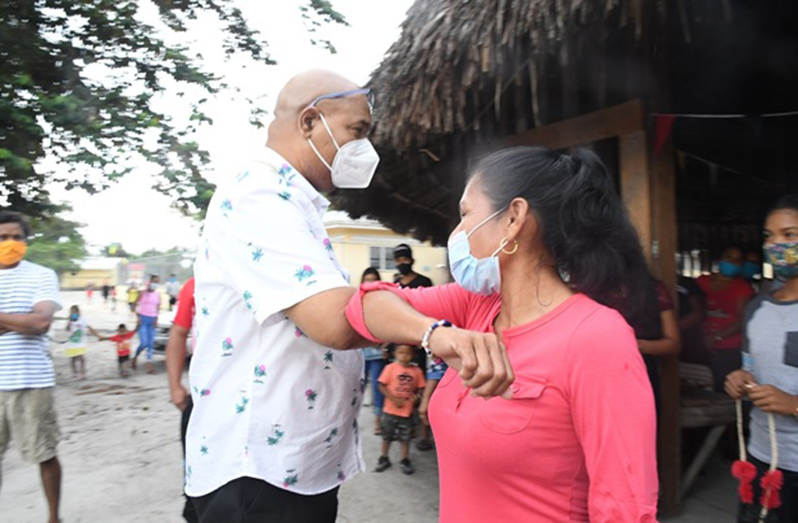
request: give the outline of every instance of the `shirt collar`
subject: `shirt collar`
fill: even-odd
[[[277,174],[283,176],[289,175],[292,171],[297,175],[291,179],[291,186],[297,189],[309,199],[318,211],[320,215],[324,214],[330,206],[330,201],[313,187],[303,174],[295,168],[277,152],[268,147],[264,147],[261,153],[257,159],[266,164]]]

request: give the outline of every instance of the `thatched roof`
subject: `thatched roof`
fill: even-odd
[[[630,27],[638,37],[641,33],[643,0],[418,0],[410,9],[402,27],[402,36],[388,51],[381,65],[374,73],[369,84],[379,94],[374,141],[399,152],[426,143],[430,137],[480,129],[480,120],[489,110],[500,116],[502,101],[512,83],[519,85],[529,79],[532,85],[530,95],[536,99],[538,82],[536,62],[545,60],[546,56],[556,54],[561,66],[568,66],[568,51],[560,52],[567,35],[592,22],[605,20],[612,15],[619,27]],[[489,94],[486,106],[474,104]]]
[[[408,12],[401,33],[368,83],[378,93],[372,139],[383,158],[373,184],[367,191],[339,191],[333,203],[357,217],[367,215],[400,232],[443,243],[455,220],[469,158],[495,147],[500,139],[530,129],[641,97],[655,110],[671,107],[676,112],[760,114],[798,107],[798,48],[793,27],[798,16],[798,1],[769,0],[766,8],[746,0],[452,0],[417,0]],[[697,125],[679,121],[674,130],[677,147],[749,173],[754,154],[770,157],[782,150],[772,135],[783,136],[782,130],[773,127],[756,138],[758,149],[739,147],[753,143],[747,130],[713,122]],[[705,131],[708,126],[713,128],[711,141]]]

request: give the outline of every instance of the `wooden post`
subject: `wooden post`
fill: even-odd
[[[658,455],[660,466],[660,495],[659,508],[661,514],[675,513],[680,507],[681,450],[679,355],[660,358],[660,376],[662,391],[660,421],[658,433]],[[653,236],[655,248],[652,267],[654,273],[673,294],[677,278],[676,253],[678,248],[676,207],[676,182],[673,148],[669,145],[658,154],[653,155],[651,162],[653,203]]]
[[[649,175],[649,167],[648,149],[645,130],[639,130],[620,137],[620,165],[621,195],[630,215],[631,220],[638,230],[643,248],[650,263],[652,259],[652,202],[651,179]]]

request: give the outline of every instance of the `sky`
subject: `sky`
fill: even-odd
[[[242,170],[267,138],[268,118],[265,128],[259,130],[249,123],[250,109],[243,97],[257,98],[259,106],[272,111],[279,90],[295,73],[314,68],[333,70],[361,84],[365,83],[389,47],[400,35],[399,27],[413,0],[332,0],[333,7],[347,18],[349,27],[335,25],[322,28],[319,36],[331,40],[338,51],[336,55],[312,45],[298,10],[301,0],[239,0],[239,5],[253,28],[260,31],[278,65],[260,66],[242,58],[226,62],[220,49],[221,38],[216,20],[211,16],[201,17],[187,34],[167,37],[170,43],[181,41],[202,54],[207,69],[223,76],[227,83],[240,89],[242,94],[224,93],[210,98],[204,110],[214,121],[213,125],[202,125],[196,139],[211,155],[211,165],[208,179],[213,182]],[[68,202],[74,209],[69,218],[86,225],[80,230],[94,251],[114,242],[120,242],[128,252],[139,253],[151,248],[163,250],[176,246],[194,248],[198,239],[199,223],[171,208],[172,200],[152,189],[156,167],[143,164],[109,189],[95,195],[55,188],[51,192],[54,200]],[[143,0],[142,19],[153,23],[156,17],[154,7]],[[180,105],[173,92],[160,99],[161,107]]]

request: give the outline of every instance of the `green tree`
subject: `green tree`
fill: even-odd
[[[30,219],[32,235],[28,242],[28,248],[26,259],[54,270],[60,277],[63,273],[79,270],[80,263],[87,253],[83,236],[80,232],[81,224],[63,218],[55,214],[47,213]],[[66,206],[55,207],[60,213],[71,209]]]
[[[153,96],[177,85],[181,93],[197,88],[211,96],[226,88],[222,80],[200,66],[202,58],[183,46],[167,44],[155,28],[141,21],[140,7],[146,0],[3,0],[0,4],[0,190],[11,208],[32,216],[50,215],[58,209],[49,199],[47,182],[62,181],[70,189],[79,187],[93,194],[128,172],[132,159],[142,158],[161,166],[156,189],[173,197],[177,206],[187,212],[196,210],[211,196],[213,188],[202,176],[202,169],[209,159],[193,138],[197,125],[210,121],[202,109],[207,97],[192,103],[189,125],[180,125],[154,107]],[[200,12],[213,12],[224,26],[224,51],[229,55],[244,53],[263,65],[274,63],[257,31],[252,30],[234,0],[152,0],[168,30],[183,33]],[[327,0],[303,0],[300,10],[314,44],[334,50],[330,42],[316,37],[317,27],[329,23],[346,24],[344,19]],[[38,168],[37,161],[49,154],[71,169],[68,177],[60,181]]]

